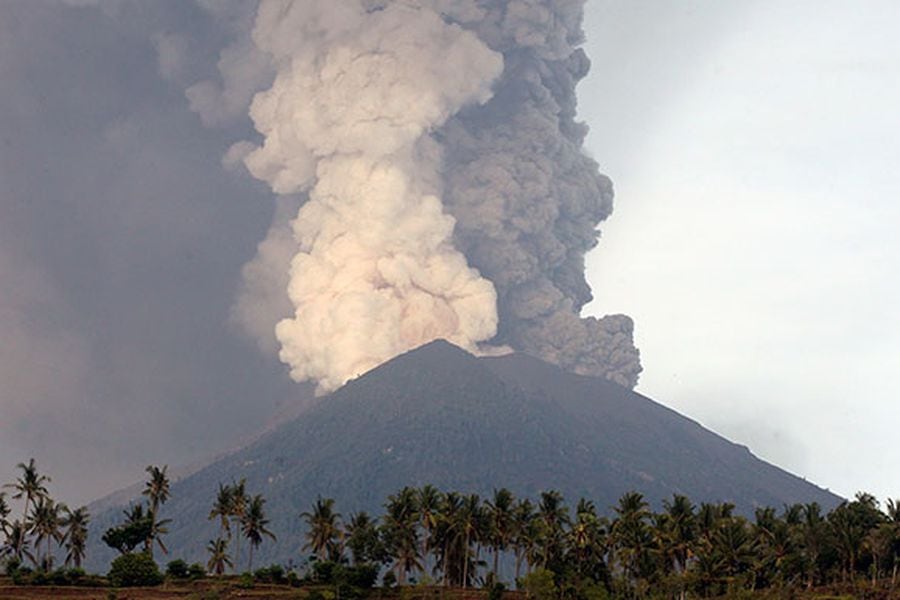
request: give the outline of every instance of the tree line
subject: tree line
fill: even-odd
[[[894,589],[900,564],[900,500],[887,500],[883,511],[875,497],[863,492],[826,513],[817,503],[757,508],[752,518],[736,514],[733,503],[695,503],[676,493],[655,512],[640,492],[626,492],[608,514],[601,514],[592,501],[582,498],[570,506],[558,491],[543,491],[537,499],[519,498],[503,487],[487,497],[424,486],[404,488],[386,498],[381,516],[362,511],[341,515],[334,499],[319,497],[308,510],[296,515],[306,526],[303,551],[310,554],[311,572],[322,573],[344,566],[382,572],[385,585],[418,583],[460,588],[494,587],[504,580],[541,597],[593,600],[606,597],[707,597],[737,590],[792,590],[865,581],[874,588]],[[84,507],[72,510],[51,498],[46,488],[51,479],[39,473],[33,460],[16,466],[22,474],[0,492],[0,560],[14,567],[30,562],[36,570],[51,571],[56,553],[65,552],[65,566],[80,568],[85,555],[89,515]],[[253,553],[267,538],[274,540],[262,495],[248,493],[245,480],[220,485],[213,495],[208,518],[218,525],[218,535],[208,542],[206,572],[215,575],[253,569]],[[103,533],[103,541],[129,560],[139,556],[153,564],[154,548],[168,554],[164,539],[172,520],[159,518],[160,508],[171,497],[167,467],[148,466],[142,501],[124,511],[124,521]],[[13,515],[6,497],[22,502],[22,513]],[[246,540],[244,564],[240,546]]]
[[[862,493],[825,513],[817,503],[757,508],[752,519],[736,514],[733,503],[693,503],[687,496],[675,494],[655,512],[640,492],[624,493],[608,516],[600,514],[592,501],[583,498],[570,507],[558,491],[544,491],[538,499],[516,498],[509,490],[499,489],[485,500],[474,494],[441,491],[428,484],[420,488],[405,488],[388,497],[380,518],[361,511],[344,517],[336,511],[334,499],[321,497],[300,517],[307,523],[306,549],[314,553],[315,560],[355,564],[375,563],[387,567],[390,578],[402,584],[415,578],[453,587],[490,586],[502,580],[513,581],[520,587],[549,589],[559,598],[638,597],[708,597],[737,590],[800,589],[853,582],[864,577],[873,586],[894,589],[900,564],[900,501],[888,500],[884,512],[873,495]]]

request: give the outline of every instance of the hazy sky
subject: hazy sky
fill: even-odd
[[[585,28],[594,69],[579,91],[581,114],[593,128],[588,147],[616,184],[616,213],[603,227],[604,238],[588,262],[596,299],[589,309],[601,312],[624,311],[634,316],[644,369],[638,390],[689,415],[767,459],[846,496],[865,489],[882,498],[900,496],[899,404],[892,376],[900,364],[900,240],[896,234],[900,221],[900,47],[895,28],[900,12],[897,2],[635,2],[589,1]]]
[[[624,312],[634,317],[645,369],[638,390],[751,448],[757,454],[844,495],[862,489],[900,497],[900,447],[892,441],[900,417],[889,377],[900,362],[898,247],[900,177],[894,165],[900,145],[900,46],[892,29],[900,12],[892,3],[590,1],[585,26],[594,71],[580,88],[580,113],[593,129],[588,146],[617,187],[616,214],[604,225],[601,245],[588,261],[598,314]],[[32,456],[54,477],[54,492],[70,503],[87,500],[140,478],[146,463],[188,463],[233,446],[306,392],[290,382],[284,369],[227,325],[242,265],[252,257],[272,218],[274,203],[269,189],[243,174],[223,170],[220,160],[232,141],[250,136],[249,120],[236,117],[217,129],[206,128],[189,108],[184,89],[215,74],[219,51],[228,43],[241,11],[213,17],[194,3],[178,0],[106,3],[4,0],[0,10],[0,482],[12,479],[14,463]]]

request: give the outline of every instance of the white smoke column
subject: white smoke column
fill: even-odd
[[[288,290],[295,314],[277,324],[276,335],[282,346],[280,356],[296,381],[315,379],[324,392],[404,351],[439,337],[471,350],[495,335],[497,326],[496,295],[493,285],[470,266],[452,242],[455,220],[444,212],[441,201],[440,150],[429,134],[467,104],[487,102],[491,95],[491,84],[504,68],[501,55],[488,49],[474,34],[443,20],[439,14],[419,3],[397,3],[384,7],[352,0],[305,0],[301,2],[264,1],[260,5],[253,36],[257,47],[271,56],[277,72],[272,88],[255,96],[249,114],[265,141],[244,158],[249,171],[282,195],[308,191],[309,197],[292,224],[298,251],[291,262]]]

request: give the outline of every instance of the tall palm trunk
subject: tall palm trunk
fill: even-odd
[[[465,544],[463,554],[463,589],[467,589],[468,577],[469,555],[469,543],[470,537],[467,531],[465,538]]]
[[[240,540],[241,536],[240,525],[239,521],[236,518],[235,523],[235,560],[233,564],[233,572],[236,573],[239,567],[240,561]]]

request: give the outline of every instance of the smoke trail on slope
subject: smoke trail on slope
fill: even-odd
[[[375,9],[360,2],[311,0],[297,3],[261,2],[253,37],[258,47],[271,55],[278,71],[271,88],[255,96],[249,113],[265,141],[243,159],[250,172],[281,195],[308,191],[309,197],[293,221],[293,233],[299,249],[291,261],[288,291],[295,314],[277,323],[276,336],[281,344],[280,356],[296,380],[316,379],[321,390],[330,390],[403,351],[440,337],[471,350],[497,333],[496,294],[492,284],[471,268],[452,242],[454,219],[442,211],[440,177],[441,149],[428,134],[465,105],[489,100],[491,82],[502,72],[502,59],[471,33],[445,21],[433,10],[397,3]]]
[[[580,310],[592,297],[584,275],[584,254],[598,243],[596,226],[612,212],[612,184],[582,151],[586,127],[575,120],[575,86],[588,72],[589,60],[579,48],[584,0],[346,0],[339,3],[262,1],[257,14],[252,57],[230,61],[244,66],[239,78],[224,72],[223,100],[240,96],[247,68],[264,54],[277,73],[273,86],[255,98],[250,113],[265,142],[254,151],[246,141],[235,145],[227,160],[243,160],[250,171],[280,194],[299,195],[306,202],[290,225],[277,216],[257,258],[248,265],[235,317],[258,337],[267,314],[286,317],[275,327],[282,357],[298,380],[314,378],[327,390],[401,352],[438,336],[470,349],[487,340],[537,356],[578,373],[603,376],[633,388],[641,368],[629,317],[580,318]],[[284,285],[274,268],[291,252],[288,298],[275,292]],[[260,345],[276,344],[270,334]],[[291,225],[294,239],[284,236]]]

